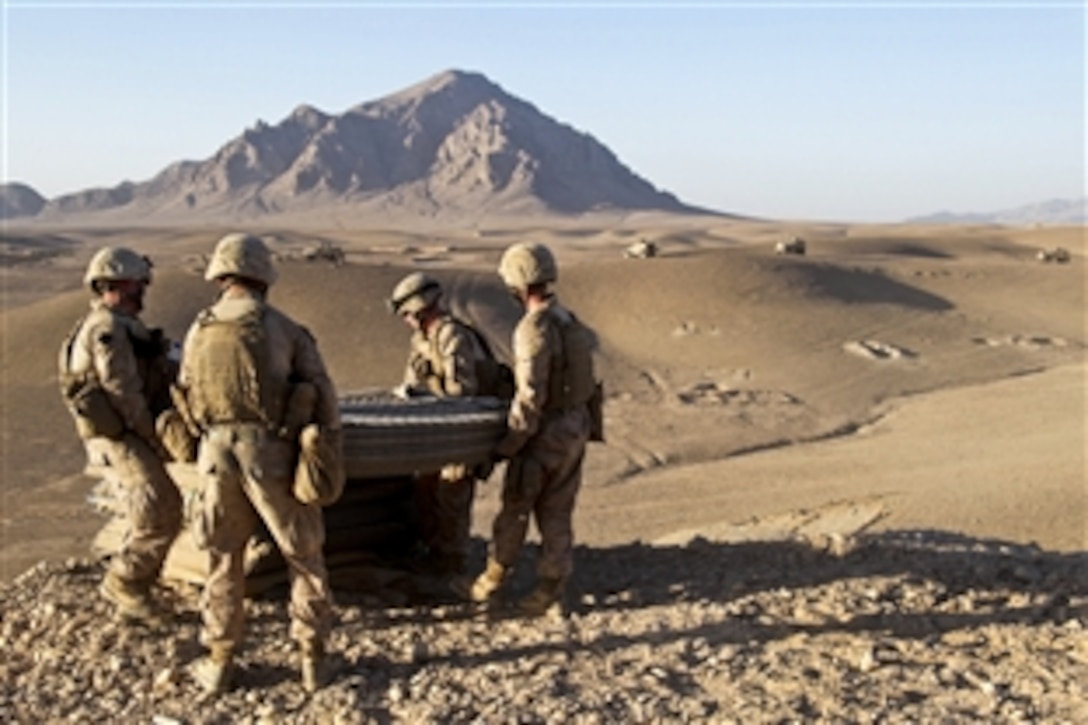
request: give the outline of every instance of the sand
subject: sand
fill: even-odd
[[[562,268],[559,295],[601,335],[600,367],[606,381],[608,443],[589,448],[585,488],[577,518],[580,541],[605,545],[743,528],[754,520],[788,520],[825,507],[878,506],[874,527],[933,529],[1073,550],[1085,547],[1085,241],[1083,228],[932,227],[685,221],[649,216],[611,227],[545,226],[457,234],[264,230],[283,262],[271,300],[312,328],[340,390],[394,386],[401,373],[408,332],[385,311],[384,299],[400,276],[413,269],[428,269],[446,283],[454,309],[479,323],[503,354],[517,313],[492,271],[504,245],[526,237],[553,245]],[[127,244],[151,255],[157,265],[144,319],[178,338],[213,290],[199,276],[201,256],[209,252],[220,230],[9,230],[4,283],[2,389],[3,579],[38,561],[82,553],[99,522],[85,510],[81,450],[57,396],[53,375],[56,346],[87,304],[80,280],[83,263],[100,244]],[[347,253],[343,266],[299,259],[314,240],[327,240]],[[795,234],[809,242],[807,256],[773,255],[774,241]],[[655,259],[623,259],[622,249],[637,240],[655,241],[661,252]],[[486,535],[498,484],[482,489],[476,529]],[[1034,258],[1037,248],[1063,246],[1074,252],[1070,264],[1042,264]]]
[[[492,619],[456,606],[397,608],[343,594],[333,640],[335,681],[315,698],[305,697],[294,679],[283,593],[251,602],[252,638],[241,658],[240,687],[217,700],[202,700],[183,670],[199,653],[197,592],[181,588],[166,593],[180,617],[170,636],[147,636],[118,626],[95,591],[102,564],[88,560],[90,540],[104,522],[83,500],[94,482],[82,474],[83,453],[56,390],[56,347],[88,304],[80,280],[85,262],[100,244],[126,244],[152,256],[157,264],[144,319],[177,339],[213,292],[198,270],[222,230],[7,229],[0,245],[4,263],[0,372],[0,649],[0,719],[15,721],[299,722],[986,721],[1084,721],[1088,659],[1083,632],[1088,625],[1085,228],[863,226],[637,216],[605,225],[528,219],[523,228],[457,232],[263,230],[282,259],[272,301],[311,328],[341,391],[392,387],[401,375],[409,332],[383,305],[395,282],[409,270],[428,269],[446,285],[454,310],[477,323],[504,354],[518,311],[493,274],[501,249],[514,240],[533,239],[552,245],[562,266],[558,295],[600,334],[607,443],[590,445],[576,518],[576,565],[567,618],[537,623]],[[480,488],[475,510],[474,556],[479,564],[499,495],[498,474]],[[306,248],[322,239],[344,250],[345,264],[305,260]],[[659,245],[657,259],[624,259],[623,248],[641,239]],[[775,256],[774,243],[796,235],[807,241],[806,256]],[[1069,264],[1041,264],[1034,253],[1057,245],[1071,250]],[[533,573],[528,565],[515,576],[515,590],[524,591]]]

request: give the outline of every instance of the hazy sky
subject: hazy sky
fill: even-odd
[[[2,0],[2,177],[29,184],[48,197],[88,188],[149,179],[172,161],[205,159],[259,118],[275,124],[304,102],[332,114],[394,92],[449,68],[477,71],[552,117],[602,141],[632,170],[689,203],[732,212],[780,218],[889,221],[942,210],[981,212],[1085,193],[1085,7],[1083,2],[682,2],[658,3],[560,2],[105,2]]]

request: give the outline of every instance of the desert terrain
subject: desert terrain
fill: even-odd
[[[56,390],[55,361],[59,344],[88,303],[80,282],[85,262],[100,245],[130,245],[156,262],[144,318],[176,340],[213,294],[198,272],[223,229],[5,228],[3,241],[2,462],[0,641],[13,656],[4,667],[0,712],[21,723],[53,719],[275,722],[459,721],[592,722],[709,721],[1084,721],[1088,673],[1086,421],[1086,229],[794,223],[644,213],[609,222],[444,231],[259,229],[282,260],[270,301],[311,328],[340,391],[393,387],[401,375],[409,331],[385,309],[384,300],[401,275],[424,268],[445,283],[454,312],[475,322],[504,355],[518,313],[493,271],[504,246],[527,238],[552,246],[560,263],[558,295],[600,335],[599,370],[606,384],[606,443],[590,445],[575,524],[579,545],[569,618],[533,626],[468,618],[457,606],[383,608],[345,594],[337,641],[341,675],[331,688],[308,700],[292,687],[283,602],[272,598],[254,602],[253,646],[240,689],[217,702],[192,703],[193,687],[179,672],[196,651],[196,604],[179,592],[180,636],[148,640],[96,622],[106,611],[93,592],[99,564],[87,559],[90,541],[103,522],[83,500],[94,481],[82,475],[82,450]],[[500,487],[498,474],[480,488],[474,522],[480,564]],[[305,249],[322,240],[344,251],[344,264],[305,259]],[[796,235],[807,241],[805,256],[774,254],[774,242]],[[624,259],[623,250],[637,240],[656,243],[656,259]],[[1071,251],[1070,263],[1044,264],[1035,252],[1058,245]],[[78,686],[56,684],[61,672],[75,672]],[[73,654],[87,643],[97,660]]]

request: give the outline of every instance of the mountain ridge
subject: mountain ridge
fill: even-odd
[[[259,120],[204,159],[175,161],[149,180],[81,190],[48,200],[31,216],[34,220],[64,222],[89,220],[116,223],[278,221],[291,217],[329,215],[341,221],[415,219],[454,221],[533,214],[573,216],[600,211],[656,211],[678,213],[715,213],[689,206],[630,170],[604,143],[539,111],[534,105],[510,94],[481,74],[449,69],[382,98],[356,104],[337,116],[302,103],[275,125]]]
[[[1088,197],[1064,199],[1056,198],[988,212],[955,212],[944,210],[935,213],[907,218],[904,223],[935,224],[999,224],[1006,225],[1055,224],[1088,224]]]

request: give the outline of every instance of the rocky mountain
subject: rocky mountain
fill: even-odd
[[[941,224],[983,224],[1028,225],[1038,224],[1051,225],[1080,224],[1088,223],[1088,197],[1077,199],[1055,199],[998,211],[979,213],[971,212],[965,213],[942,211],[937,213],[909,218],[906,223]]]
[[[330,220],[377,218],[455,219],[542,213],[577,214],[593,211],[624,210],[696,211],[632,172],[601,142],[544,114],[529,103],[511,95],[481,74],[449,70],[385,98],[366,102],[335,116],[303,104],[275,126],[259,121],[205,160],[176,162],[148,181],[82,191],[48,201],[39,217],[62,220],[80,217],[130,221],[219,221],[291,216]]]
[[[0,183],[0,219],[10,219],[37,215],[47,202],[36,190],[29,186],[21,183]]]

